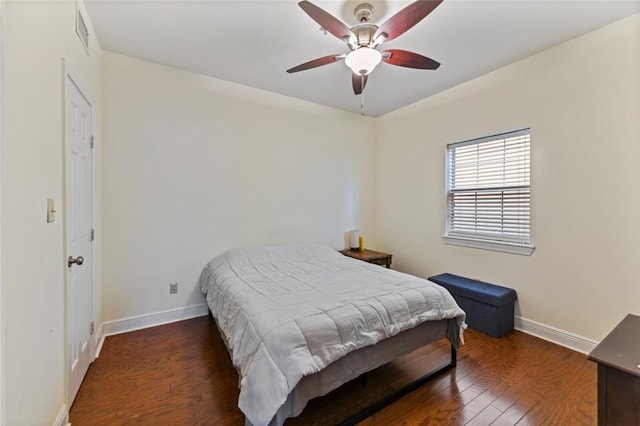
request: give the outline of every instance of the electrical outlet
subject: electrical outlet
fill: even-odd
[[[174,294],[178,293],[178,283],[170,283],[169,288],[169,294]]]

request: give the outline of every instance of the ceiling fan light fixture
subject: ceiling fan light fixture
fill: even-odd
[[[346,56],[345,61],[346,65],[356,74],[367,75],[381,62],[382,56],[380,52],[374,49],[367,47],[361,47],[351,52]]]

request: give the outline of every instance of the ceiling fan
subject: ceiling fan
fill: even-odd
[[[418,0],[401,10],[379,26],[373,24],[369,22],[373,14],[373,6],[368,3],[359,4],[354,11],[358,24],[351,28],[347,27],[344,23],[322,9],[308,1],[304,0],[299,3],[300,7],[327,32],[342,40],[348,45],[350,52],[346,54],[334,54],[315,59],[287,70],[288,74],[310,69],[335,62],[344,59],[346,64],[352,71],[352,84],[354,92],[357,96],[362,93],[367,82],[368,76],[381,61],[393,65],[410,68],[435,70],[441,65],[437,61],[413,52],[399,49],[388,49],[381,52],[377,48],[383,43],[394,39],[406,32],[432,12],[443,0]]]

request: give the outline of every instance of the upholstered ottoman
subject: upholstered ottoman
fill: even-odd
[[[514,327],[514,303],[517,297],[515,290],[508,288],[471,279],[447,273],[428,277],[429,280],[447,288],[459,305],[467,314],[466,322],[471,327],[494,337],[500,337],[512,331]]]

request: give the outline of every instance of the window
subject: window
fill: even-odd
[[[530,255],[534,248],[531,244],[530,231],[530,128],[517,131],[447,145],[447,155],[446,232],[444,237],[445,243]]]

